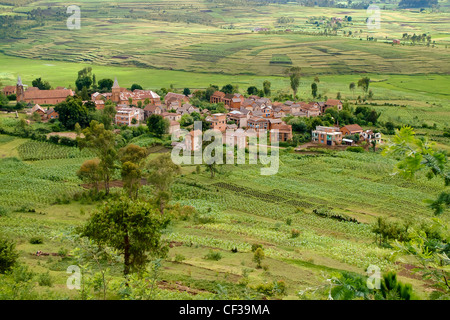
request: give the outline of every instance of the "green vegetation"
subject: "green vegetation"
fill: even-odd
[[[450,126],[448,32],[447,5],[423,10],[404,10],[400,7],[429,6],[433,1],[383,3],[383,22],[380,29],[368,30],[366,24],[368,2],[330,4],[326,1],[250,1],[232,0],[152,1],[152,5],[131,1],[110,2],[81,0],[84,26],[76,34],[60,25],[66,17],[65,5],[58,1],[0,1],[1,86],[14,84],[19,74],[25,84],[45,89],[55,85],[76,89],[78,95],[54,107],[61,119],[44,122],[24,114],[28,107],[0,94],[0,111],[20,111],[0,114],[0,299],[328,299],[407,300],[418,299],[449,299],[449,222],[448,161]],[[95,110],[93,103],[81,103],[94,91],[109,92],[116,76],[122,87],[133,89],[151,89],[164,96],[168,91],[193,95],[190,104],[213,113],[226,112],[225,105],[208,103],[214,91],[270,97],[272,101],[342,99],[344,110],[328,109],[323,116],[306,119],[293,117],[283,119],[293,126],[294,140],[281,145],[279,173],[272,176],[260,176],[261,165],[197,165],[175,166],[170,159],[168,123],[159,116],[152,116],[144,127],[111,126],[116,107],[106,102],[104,111]],[[358,124],[384,134],[381,144],[350,147],[343,151],[319,148],[295,151],[293,147],[308,142],[314,126],[338,124]],[[68,266],[79,265],[83,276],[80,290],[67,289]],[[370,266],[379,267],[382,273],[380,290],[367,287]],[[190,128],[194,120],[202,120],[207,129],[203,116],[195,113],[182,117],[181,126]]]

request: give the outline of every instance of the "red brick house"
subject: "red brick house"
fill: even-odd
[[[317,126],[315,131],[314,129],[312,132],[312,141],[317,143],[331,146],[334,145],[340,145],[342,142],[342,133],[338,127],[331,127]]]
[[[252,117],[247,120],[247,128],[249,129],[253,129],[257,131],[265,130],[269,130],[270,124],[269,120],[267,119],[262,118],[258,117]]]
[[[16,86],[5,86],[3,89],[3,94],[6,96],[13,95],[11,94],[16,94]]]
[[[206,118],[208,119],[207,121],[211,122],[211,126],[210,129],[218,130],[222,132],[225,132],[227,123],[226,114],[221,113],[217,113],[212,115]]]
[[[16,88],[17,102],[34,103],[44,105],[54,105],[65,101],[68,96],[74,96],[74,92],[70,89],[39,90],[41,89],[34,87],[29,88],[25,90],[20,77],[18,77]]]
[[[121,88],[118,83],[117,78],[116,78],[113,85],[112,90],[111,98],[110,99],[114,102],[118,104],[123,104],[130,105],[130,100],[132,104],[136,105],[139,101],[143,103],[147,102],[151,104],[157,105],[161,105],[161,100],[159,95],[154,92],[150,90],[139,90],[137,89],[132,92],[125,88]]]
[[[360,136],[363,132],[363,129],[357,124],[351,124],[349,125],[343,126],[340,130],[343,134],[344,136],[349,135],[360,134]]]
[[[292,127],[293,126],[282,123],[278,124],[273,124],[271,127],[271,139],[275,139],[278,141],[285,142],[291,140],[293,136],[292,133]],[[276,134],[275,130],[278,130],[278,134]]]

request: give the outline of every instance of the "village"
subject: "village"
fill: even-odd
[[[280,102],[273,101],[269,98],[252,95],[245,96],[238,93],[226,93],[217,90],[210,97],[210,104],[222,104],[227,112],[212,112],[206,108],[201,109],[192,105],[190,101],[194,94],[186,95],[172,92],[168,92],[163,99],[154,91],[137,89],[131,90],[121,87],[116,77],[110,92],[96,92],[91,95],[91,100],[82,102],[94,104],[96,110],[103,110],[106,103],[112,103],[115,107],[115,114],[112,122],[118,127],[128,126],[135,127],[146,124],[148,119],[153,115],[159,115],[169,123],[167,133],[175,137],[179,136],[181,128],[180,121],[184,115],[195,115],[209,125],[209,129],[218,130],[223,134],[223,141],[232,141],[238,146],[238,137],[247,134],[269,132],[272,140],[283,143],[291,142],[293,138],[292,125],[288,124],[283,120],[287,117],[308,118],[324,115],[327,110],[333,108],[338,111],[342,110],[343,102],[338,99],[329,99],[317,102],[290,101]],[[47,90],[41,90],[35,87],[26,88],[19,76],[16,86],[7,86],[2,90],[5,96],[16,95],[17,102],[24,103],[29,107],[25,109],[30,119],[36,119],[35,113],[42,122],[57,120],[59,116],[55,110],[54,106],[76,95],[74,91],[63,87]],[[364,141],[366,145],[376,145],[381,143],[381,133],[370,130],[364,130],[359,124],[348,124],[341,127],[338,122],[333,126],[327,126],[317,125],[311,133],[311,141],[308,145],[326,147],[353,146]],[[194,150],[198,147],[195,137],[202,133],[196,132],[192,125],[184,128],[190,131],[191,139],[186,140],[186,148]],[[174,142],[172,146],[178,143]]]

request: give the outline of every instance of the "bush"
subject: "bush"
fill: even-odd
[[[385,274],[384,273],[381,283],[381,290],[382,299],[389,300],[411,300],[413,293],[412,286],[409,284],[403,284],[397,280],[397,275],[395,272],[391,271]]]
[[[292,223],[292,218],[287,218],[286,220],[286,224],[290,226]]]
[[[18,255],[17,251],[16,251],[14,242],[10,241],[9,240],[0,238],[0,274],[10,271],[13,267],[17,261]]]
[[[260,267],[261,269],[261,263],[265,256],[263,249],[260,247],[255,250],[253,260],[257,265],[258,270]]]
[[[7,209],[1,206],[0,207],[0,217],[5,216],[7,215],[8,211]]]
[[[48,273],[43,273],[38,276],[38,282],[39,286],[43,286],[52,287],[53,285],[53,279],[50,275],[48,271],[46,272]]]
[[[252,244],[251,249],[252,252],[255,252],[258,248],[262,248],[262,245],[260,244]]]
[[[222,256],[220,252],[217,252],[210,250],[206,256],[204,258],[207,260],[211,260],[218,261],[222,259]]]
[[[185,256],[184,256],[181,254],[176,254],[175,258],[174,259],[175,262],[180,263],[186,259]]]
[[[29,240],[30,244],[41,244],[43,243],[43,239],[40,237],[33,237]]]
[[[296,229],[292,229],[291,232],[291,236],[292,238],[296,238],[300,235],[300,231]]]
[[[346,151],[358,153],[362,153],[364,152],[364,148],[363,148],[359,146],[351,146],[347,148]]]

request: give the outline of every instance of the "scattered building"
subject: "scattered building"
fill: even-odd
[[[317,143],[331,146],[333,145],[337,145],[341,144],[342,140],[342,133],[338,127],[331,127],[317,126],[315,130],[312,131],[312,141]]]
[[[357,124],[352,124],[344,126],[343,126],[340,131],[342,132],[344,136],[352,135],[356,134],[360,134],[361,135],[363,133],[363,129]]]

